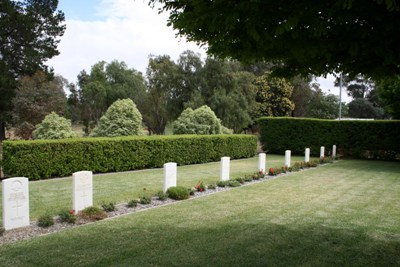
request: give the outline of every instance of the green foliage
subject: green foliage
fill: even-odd
[[[256,89],[256,102],[251,113],[253,118],[258,118],[262,116],[289,116],[294,109],[294,105],[290,98],[292,94],[293,90],[293,86],[289,82],[282,78],[270,77],[270,75],[264,75],[257,78],[254,82]]]
[[[77,137],[77,135],[72,129],[71,122],[64,118],[59,116],[54,112],[50,113],[52,114],[47,115],[44,119],[40,124],[36,125],[36,129],[32,133],[34,139],[60,139]]]
[[[207,187],[207,189],[213,190],[211,189],[216,189],[217,185],[216,187],[216,184],[209,184]]]
[[[173,127],[174,134],[222,134],[221,124],[220,120],[216,116],[214,112],[207,106],[203,106],[194,110],[190,108],[185,109],[178,119],[174,122]]]
[[[103,202],[101,205],[102,209],[106,212],[111,212],[116,210],[115,202],[111,202],[107,203]]]
[[[101,209],[101,208],[93,206],[91,206],[86,208],[81,211],[79,211],[78,216],[79,217],[85,220],[94,221],[96,221],[104,219],[108,216],[107,215],[104,210]]]
[[[47,60],[59,54],[57,46],[66,28],[64,15],[61,11],[57,11],[58,0],[40,1],[27,1],[1,0],[0,35],[0,53],[1,57],[0,66],[0,127],[4,127],[4,122],[11,119],[8,115],[13,107],[13,100],[18,82],[22,77],[33,75],[36,71],[41,70],[48,72],[48,68],[45,64]],[[42,88],[32,88],[33,95]],[[35,125],[44,118],[45,113],[38,121],[30,123]],[[0,140],[4,138],[0,128]]]
[[[130,200],[127,204],[127,206],[131,208],[133,207],[137,207],[137,206],[140,202],[140,200],[136,199],[134,200]]]
[[[168,198],[168,194],[163,192],[164,191],[158,191],[157,194],[158,199],[162,201],[164,201]]]
[[[0,226],[0,236],[4,236],[3,235],[5,231],[5,228],[1,225]]]
[[[245,178],[243,177],[238,177],[233,180],[240,182],[238,183],[243,184],[245,183]]]
[[[66,113],[67,101],[64,90],[64,85],[68,82],[63,78],[58,76],[52,80],[43,72],[39,71],[31,76],[26,76],[22,78],[16,91],[16,94],[13,100],[13,120],[17,127],[17,133],[21,132],[20,126],[24,126],[28,123],[32,125],[35,125],[41,122],[46,116],[52,112],[55,112],[62,115]],[[32,131],[28,132],[26,126],[22,136],[28,139],[31,137]]]
[[[197,187],[195,187],[198,192],[201,192],[206,191],[207,187],[205,186],[204,182],[200,180],[196,186]]]
[[[73,224],[76,222],[77,218],[77,217],[74,210],[70,210],[67,209],[63,210],[59,213],[59,217],[61,222],[65,222]]]
[[[293,155],[304,155],[305,148],[310,147],[312,155],[319,155],[320,147],[325,146],[328,156],[332,145],[337,145],[340,155],[362,158],[389,159],[393,160],[397,159],[400,152],[400,144],[398,141],[398,134],[400,131],[400,121],[349,121],[345,120],[341,121],[308,119],[282,118],[261,118],[258,122],[260,127],[261,139],[265,149],[271,153],[283,154],[285,150],[290,149]]]
[[[184,200],[189,198],[189,194],[188,190],[184,187],[180,186],[175,186],[177,187],[170,187],[167,191],[168,196],[173,199],[178,200]]]
[[[140,204],[151,204],[152,199],[150,195],[144,194],[140,196],[139,200]]]
[[[33,180],[53,177],[68,176],[77,171],[89,169],[96,173],[103,172],[115,172],[147,168],[162,167],[165,162],[176,162],[180,165],[194,164],[217,161],[224,156],[228,156],[232,159],[251,157],[255,155],[257,146],[257,137],[250,135],[217,135],[203,136],[186,135],[182,136],[121,137],[117,138],[90,138],[55,140],[15,141],[3,141],[3,170],[6,176],[11,177],[23,176]]]
[[[397,30],[400,25],[400,4],[394,0],[382,1],[336,1],[315,3],[309,0],[297,1],[237,1],[233,6],[230,0],[223,0],[206,4],[203,0],[184,1],[162,0],[150,0],[151,3],[162,3],[161,11],[168,12],[169,18],[169,24],[181,35],[192,41],[206,45],[209,53],[218,57],[237,59],[241,61],[250,62],[263,60],[269,62],[280,63],[275,66],[275,73],[288,75],[299,74],[305,75],[312,74],[319,75],[337,72],[349,73],[353,76],[362,73],[372,77],[377,76],[397,75],[400,71],[400,53],[395,52],[400,44],[396,38]],[[337,41],[341,40],[340,46]]]
[[[38,222],[37,223],[39,227],[41,227],[46,228],[51,226],[55,224],[54,220],[52,216],[48,214],[41,216],[38,218]]]
[[[359,98],[352,100],[348,105],[348,116],[351,118],[372,118],[379,119],[384,117],[384,111],[383,109],[379,107],[375,107],[371,102],[366,99],[360,98]]]
[[[231,187],[237,187],[241,186],[241,183],[239,181],[235,180],[229,180],[227,185]]]
[[[101,137],[114,137],[118,136],[141,135],[141,130],[142,116],[131,99],[124,99],[122,100],[117,100],[109,107],[104,116],[101,117],[99,124],[93,131],[92,136]]]
[[[218,181],[217,184],[218,187],[224,187],[228,185],[229,181]]]
[[[400,119],[400,76],[397,75],[393,77],[380,80],[377,84],[377,89],[379,97],[382,101],[384,105],[387,112],[391,115],[393,119]]]

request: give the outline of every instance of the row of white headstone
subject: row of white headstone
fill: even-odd
[[[3,227],[7,230],[22,227],[29,226],[30,222],[29,215],[29,186],[28,178],[22,177],[16,177],[2,180],[2,187]],[[81,171],[73,173],[72,180],[72,209],[76,212],[93,205],[93,173],[90,171]],[[163,165],[163,174],[164,178],[163,191],[166,192],[171,187],[176,186],[177,182],[177,163],[171,162]],[[220,165],[220,181],[226,181],[230,179],[230,157],[222,157]],[[258,171],[265,172],[266,160],[266,153],[260,153],[258,163]],[[291,150],[286,150],[285,155],[285,166],[290,167]],[[305,154],[305,162],[308,162],[310,157],[310,149],[306,147]],[[333,146],[332,155],[334,158],[336,155],[336,146]],[[324,147],[321,147],[321,158],[324,158]]]

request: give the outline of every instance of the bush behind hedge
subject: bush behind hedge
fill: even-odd
[[[400,121],[379,121],[343,120],[339,121],[333,120],[308,119],[290,118],[281,118],[263,117],[258,120],[261,138],[265,152],[283,154],[286,149],[292,150],[292,154],[304,155],[304,148],[309,147],[312,155],[319,156],[320,147],[324,145],[327,152],[331,151],[333,144],[338,147],[340,154],[357,158],[369,158],[389,160],[395,160],[400,154],[400,142],[398,136],[400,132]]]
[[[176,162],[180,165],[203,163],[217,161],[223,156],[228,156],[234,159],[255,156],[257,144],[257,137],[250,135],[186,135],[180,136],[125,137],[107,138],[88,138],[53,140],[16,141],[3,141],[3,170],[6,177],[12,177],[23,176],[33,180],[55,177],[68,176],[77,171],[88,170],[98,173],[124,171],[147,168],[162,167],[165,162]]]

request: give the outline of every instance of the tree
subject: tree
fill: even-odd
[[[379,119],[383,117],[384,115],[384,110],[381,108],[374,107],[372,103],[369,101],[363,98],[356,98],[348,104],[348,116],[352,118],[374,118]]]
[[[256,88],[256,102],[253,108],[252,112],[252,116],[254,119],[263,116],[289,116],[294,109],[294,105],[290,98],[292,94],[293,88],[291,84],[283,78],[272,77],[269,75],[263,75],[255,79],[254,84]]]
[[[24,0],[18,1],[14,0],[1,0],[0,5],[0,92],[0,141],[5,138],[5,122],[9,121],[10,117],[9,113],[12,109],[12,99],[15,95],[15,91],[18,84],[17,80],[25,76],[31,76],[40,69],[48,73],[48,68],[43,64],[49,59],[58,54],[57,46],[65,30],[64,19],[64,15],[61,11],[57,11],[58,0]]]
[[[141,124],[142,122],[142,117],[139,111],[136,106],[132,100],[128,98],[129,99],[118,100],[113,103],[107,110],[105,114],[101,117],[98,125],[93,131],[92,135],[97,137],[102,136],[112,137],[119,136],[140,135],[142,130]]]
[[[54,112],[52,112],[44,118],[42,122],[38,124],[33,132],[33,139],[60,139],[77,137],[77,135],[72,129],[71,122],[65,118],[58,115]]]
[[[339,109],[339,100],[338,96],[331,94],[327,94],[323,92],[319,87],[315,87],[313,91],[312,97],[309,106],[309,112],[306,117],[325,119],[334,119],[338,117]],[[343,117],[347,116],[347,106],[342,102],[342,115]]]
[[[400,76],[397,76],[389,78],[380,81],[377,84],[377,91],[380,98],[384,104],[385,105],[383,105],[387,112],[391,115],[393,119],[400,119]]]
[[[78,80],[79,90],[78,95],[81,97],[80,104],[82,111],[81,117],[86,127],[86,130],[89,135],[91,127],[97,123],[101,116],[111,104],[120,99],[130,98],[135,102],[139,102],[144,95],[146,88],[142,74],[134,69],[129,69],[125,62],[120,62],[115,60],[110,63],[103,61],[98,62],[92,66],[90,74],[83,70],[78,76]]]
[[[293,117],[310,117],[310,104],[313,98],[315,84],[310,82],[312,82],[312,76],[305,78],[300,76],[296,76],[292,78],[291,83],[293,87],[293,91],[290,98],[293,103],[295,107],[292,113]]]
[[[212,110],[208,106],[204,105],[204,106],[194,110],[190,108],[185,109],[179,117],[173,124],[173,130],[174,134],[214,134],[229,133],[229,129],[222,126],[220,121]]]
[[[41,71],[36,72],[32,77],[26,76],[22,78],[16,92],[16,94],[13,100],[13,116],[14,122],[17,127],[16,135],[26,138],[30,138],[35,125],[41,122],[45,117],[47,115],[54,111],[56,113],[64,115],[66,112],[67,99],[64,91],[64,87],[68,82],[60,76],[56,76],[54,80],[49,80],[46,74]]]
[[[233,2],[229,0],[210,1],[198,0],[185,1],[167,0],[150,0],[150,4],[159,3],[163,4],[160,10],[169,13],[169,20],[168,24],[188,39],[207,46],[210,53],[218,56],[232,58],[242,61],[261,61],[274,62],[278,72],[292,75],[297,74],[307,75],[312,74],[318,76],[334,72],[338,73],[342,72],[354,76],[361,73],[369,77],[381,77],[400,74],[400,39],[396,38],[400,24],[400,2],[393,0],[383,1],[379,0],[371,1],[339,0],[318,2],[307,0],[274,1],[270,0],[260,1],[249,1],[241,0]]]

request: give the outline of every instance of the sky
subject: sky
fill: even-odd
[[[159,14],[157,8],[152,9],[148,4],[148,0],[59,0],[58,9],[64,12],[65,16],[66,31],[62,37],[58,48],[61,54],[47,61],[47,65],[54,68],[56,74],[61,75],[69,81],[75,83],[80,70],[90,71],[91,66],[102,60],[109,62],[116,60],[125,62],[129,68],[133,68],[145,74],[149,55],[169,55],[175,62],[181,53],[188,49],[200,54],[205,60],[206,50],[191,42],[187,42],[185,38],[177,36],[171,27],[167,26],[168,15],[164,13]],[[322,89],[327,92],[339,95],[339,88],[333,87],[333,75],[325,79],[316,79]],[[343,100],[349,102],[346,98],[347,94],[343,93]]]

